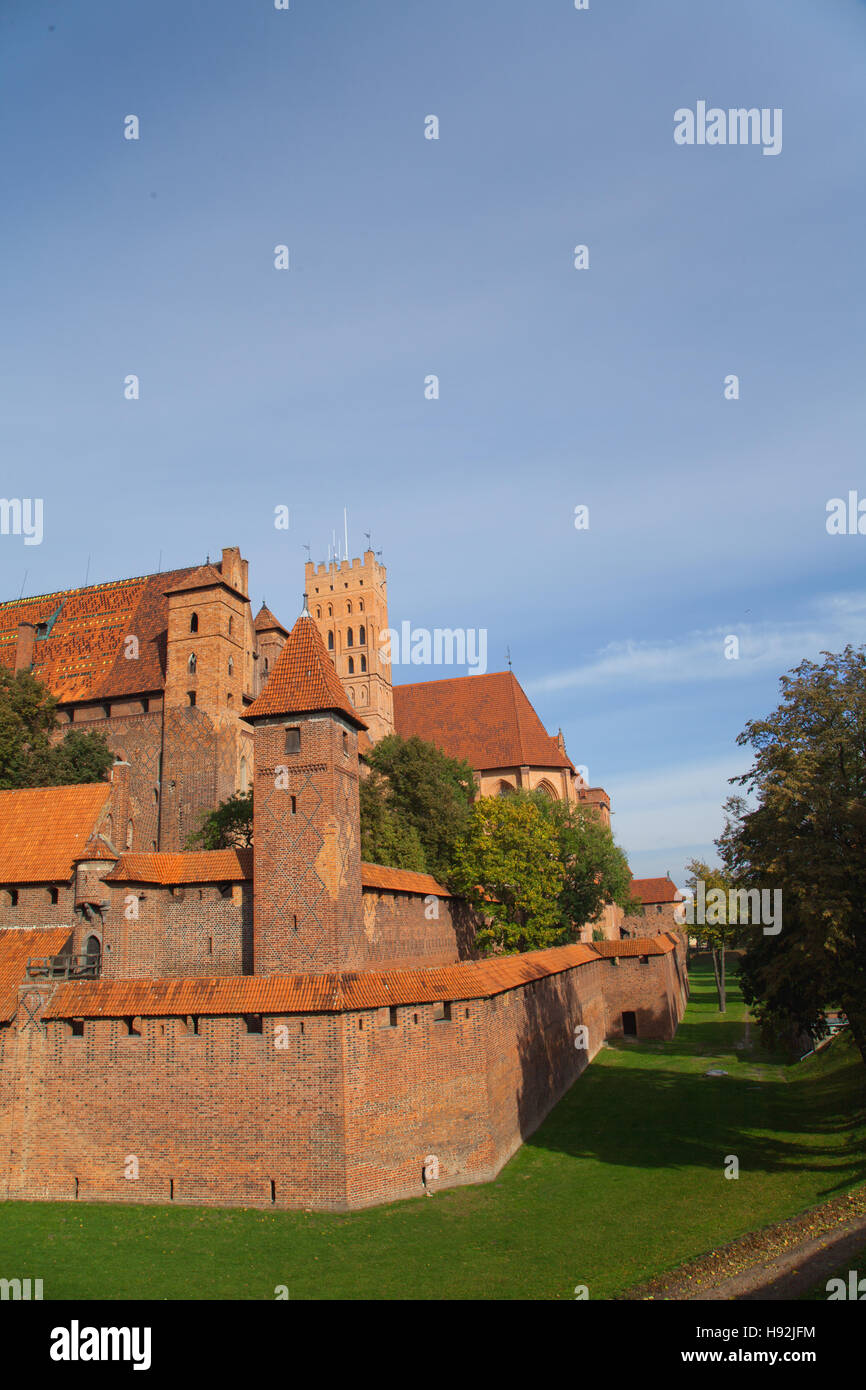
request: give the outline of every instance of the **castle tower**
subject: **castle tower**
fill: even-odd
[[[286,631],[263,602],[263,604],[254,622],[256,646],[255,696],[259,695],[265,687],[288,635]]]
[[[311,614],[351,703],[362,717],[373,743],[394,731],[393,704],[390,661],[379,656],[380,634],[388,625],[386,568],[378,563],[372,550],[367,550],[362,558],[316,565],[308,561],[305,568],[306,586]]]
[[[366,940],[363,929],[360,843],[358,733],[366,727],[350,705],[315,623],[305,608],[284,644],[264,690],[243,716],[255,727],[253,967],[256,975],[330,972],[363,968]]]

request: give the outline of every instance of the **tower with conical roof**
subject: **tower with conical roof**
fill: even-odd
[[[264,690],[243,715],[255,727],[253,968],[256,975],[333,972],[363,968],[365,953],[362,908],[359,796],[358,732],[367,727],[353,710],[306,604],[280,652]]]

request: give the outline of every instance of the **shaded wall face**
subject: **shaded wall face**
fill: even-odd
[[[76,922],[74,890],[71,884],[57,884],[57,903],[52,903],[49,887],[44,884],[20,884],[16,885],[3,885],[0,889],[0,928],[15,928],[70,925],[70,931]],[[13,889],[17,894],[17,905],[13,903]]]
[[[685,991],[677,973],[677,957],[675,951],[663,955],[649,956],[644,964],[639,957],[619,958],[617,962],[607,960],[602,963],[605,972],[604,991],[607,1003],[608,1034],[612,1038],[625,1036],[624,1012],[634,1013],[638,1038],[672,1039],[685,1006]]]
[[[375,969],[430,967],[455,963],[460,959],[457,934],[452,900],[419,894],[399,894],[364,888],[362,905],[364,932],[366,943],[366,968]]]
[[[106,917],[102,977],[116,979],[143,979],[239,976],[252,971],[252,885],[233,883],[225,894],[215,884],[185,885],[176,889],[153,884],[112,884],[111,907]]]

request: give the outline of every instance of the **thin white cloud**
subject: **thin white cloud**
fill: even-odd
[[[620,684],[624,681],[657,685],[737,679],[768,671],[781,673],[807,659],[815,659],[822,650],[840,651],[848,642],[855,645],[866,642],[866,592],[831,595],[814,602],[808,614],[794,620],[772,623],[736,623],[729,626],[692,631],[677,639],[665,641],[631,640],[606,644],[589,662],[525,683],[528,691],[535,694],[555,691]],[[733,635],[740,642],[738,659],[725,658],[726,640]]]

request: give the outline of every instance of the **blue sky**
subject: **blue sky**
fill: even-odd
[[[347,506],[353,555],[370,529],[388,567],[392,625],[487,628],[491,671],[512,663],[549,729],[563,728],[570,753],[613,798],[615,831],[637,874],[673,873],[717,835],[728,778],[746,765],[735,735],[777,702],[778,675],[804,658],[866,638],[865,537],[827,535],[826,501],[865,486],[863,86],[866,8],[861,0],[732,0],[724,5],[597,0],[578,13],[571,0],[293,1],[285,13],[266,0],[150,0],[142,6],[7,1],[0,14],[4,143],[0,376],[3,495],[44,498],[43,544],[0,534],[2,597],[108,579],[192,563],[235,543],[251,561],[251,589],[289,623],[299,610],[306,542],[320,560]],[[676,146],[673,112],[703,100],[711,106],[783,109],[783,148],[775,158],[752,146]],[[740,400],[723,399],[726,374],[739,374]],[[290,270],[274,270],[275,245],[289,245]],[[140,140],[122,138],[126,115],[140,117]],[[140,376],[140,400],[123,399],[127,374]],[[589,269],[573,269],[574,245],[590,247]],[[590,507],[589,530],[574,530],[575,505]],[[740,660],[724,659],[726,635],[740,638]],[[288,532],[272,525],[279,504],[291,508]],[[423,138],[427,115],[439,116],[440,139]],[[424,377],[436,373],[441,396],[425,400]],[[395,667],[398,681],[426,674]]]

